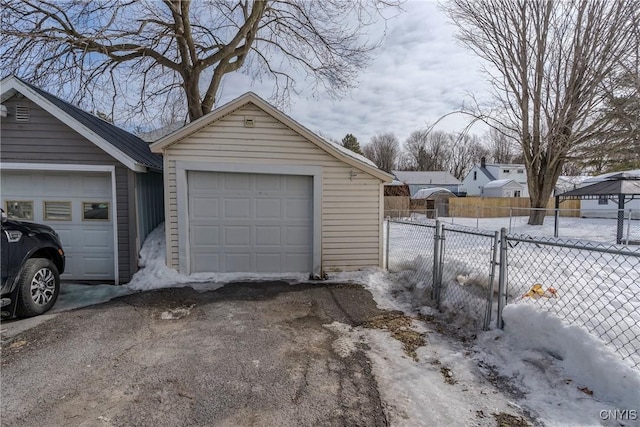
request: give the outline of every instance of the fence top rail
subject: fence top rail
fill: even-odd
[[[436,224],[430,224],[411,221],[395,219],[391,218],[387,221],[394,223],[405,224],[415,226],[431,228],[436,228]]]
[[[486,231],[468,228],[466,227],[452,227],[446,224],[443,224],[443,230],[448,231],[461,233],[479,236],[486,237],[494,238],[500,232],[496,231],[490,231],[486,230]]]
[[[506,236],[507,241],[528,243],[547,246],[560,247],[572,249],[584,250],[602,253],[635,257],[640,258],[640,250],[636,251],[619,248],[614,246],[608,247],[604,247],[596,242],[592,245],[583,243],[553,240],[544,240],[532,237],[533,236],[510,236]]]

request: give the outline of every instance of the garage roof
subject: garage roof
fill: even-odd
[[[151,150],[155,153],[162,153],[164,149],[201,130],[216,121],[250,103],[259,108],[299,134],[324,151],[350,165],[358,168],[386,182],[392,182],[393,176],[379,169],[367,158],[339,145],[326,140],[317,135],[252,92],[248,92],[234,100],[218,108],[172,133],[160,139],[151,145]]]
[[[152,153],[147,143],[138,137],[79,108],[15,76],[10,76],[2,80],[2,102],[15,94],[20,93],[75,130],[106,152],[131,169],[140,172],[146,171],[147,167],[162,170],[162,159],[159,155]]]

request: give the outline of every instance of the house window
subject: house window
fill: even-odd
[[[517,172],[519,174],[523,174],[524,172],[524,170],[522,169],[518,169]]]
[[[598,204],[601,205],[608,205],[608,197],[605,195],[600,195],[598,198]]]
[[[67,201],[44,201],[44,219],[51,221],[71,221],[72,217],[71,210],[71,202]]]
[[[514,190],[514,197],[521,197],[521,191],[519,190]]]
[[[82,219],[85,221],[109,221],[109,202],[83,202],[83,215]]]
[[[503,173],[507,174],[510,173],[510,170],[508,169],[505,169],[504,168]]]
[[[477,171],[474,171],[473,174],[473,179],[474,181],[477,180]]]
[[[11,201],[7,200],[5,204],[7,217],[10,219],[25,220],[33,220],[33,201]]]

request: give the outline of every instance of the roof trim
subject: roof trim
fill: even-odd
[[[323,139],[252,92],[248,92],[222,106],[151,144],[151,151],[155,153],[161,153],[172,145],[210,125],[214,122],[250,103],[256,106],[308,140],[319,148],[336,158],[352,166],[362,170],[385,182],[393,181],[393,176],[361,160],[342,151]]]
[[[16,77],[12,75],[7,77],[0,82],[2,102],[9,98],[4,96],[10,92],[12,96],[15,92],[21,93],[34,102],[50,114],[83,136],[98,147],[135,172],[147,172],[147,166],[141,164],[136,161],[121,151],[98,135],[92,130],[76,120],[70,115],[58,107],[25,84]]]

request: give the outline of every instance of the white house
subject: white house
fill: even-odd
[[[521,164],[486,164],[485,158],[482,158],[480,165],[475,165],[462,181],[462,189],[467,192],[467,196],[486,196],[484,191],[487,184],[492,181],[511,180],[521,185],[522,189],[514,189],[511,196],[499,196],[502,197],[528,197],[527,177],[526,173],[525,166]]]
[[[522,193],[524,189],[523,185],[511,179],[501,179],[497,180],[491,181],[484,186],[483,197],[519,197]]]

